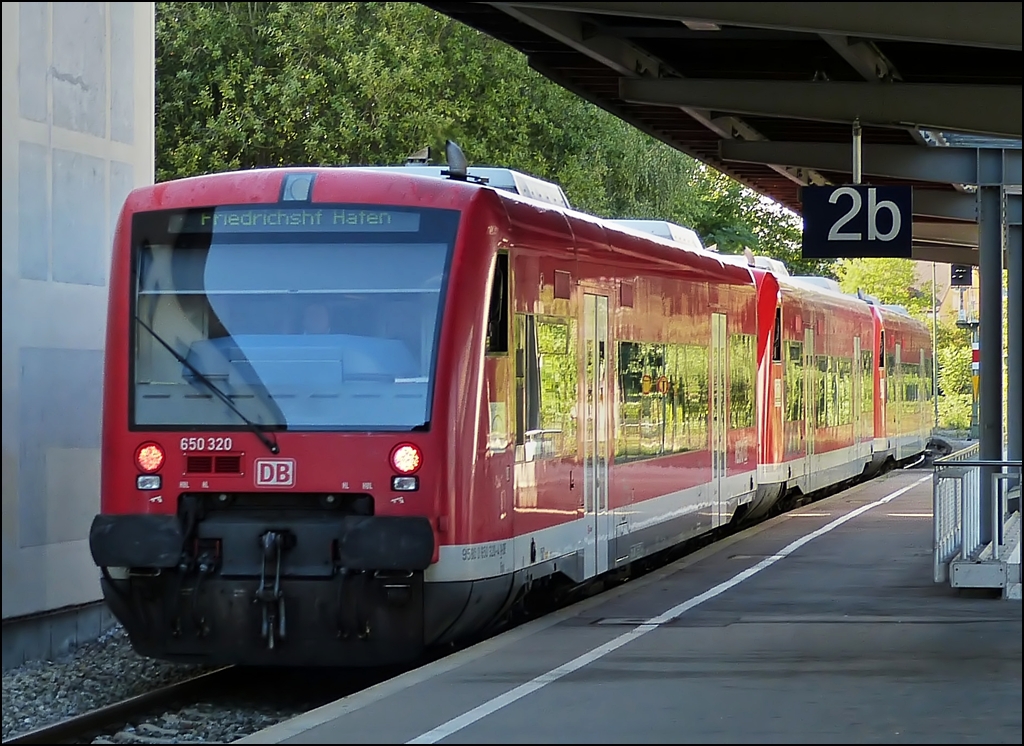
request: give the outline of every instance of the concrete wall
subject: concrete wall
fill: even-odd
[[[133,187],[152,183],[154,170],[154,2],[6,2],[2,4],[3,31],[2,352],[2,581],[5,668],[11,618],[83,605],[99,599],[98,573],[87,550],[88,527],[98,509],[101,382],[111,235],[123,200]]]

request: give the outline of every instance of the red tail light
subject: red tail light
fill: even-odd
[[[158,444],[150,442],[142,444],[137,450],[135,456],[136,464],[141,471],[147,473],[153,473],[159,470],[163,466],[165,459],[165,455],[163,450]]]
[[[418,471],[422,464],[422,454],[419,448],[413,444],[405,443],[397,446],[392,450],[390,459],[392,467],[401,474],[406,475],[410,475]]]

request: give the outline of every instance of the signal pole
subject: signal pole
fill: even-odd
[[[933,260],[931,268],[932,272],[931,292],[932,296],[932,394],[934,410],[933,417],[933,426],[932,433],[934,436],[938,429],[939,419],[938,388],[937,327],[937,316],[938,312],[936,298],[937,293],[936,284],[936,264]]]

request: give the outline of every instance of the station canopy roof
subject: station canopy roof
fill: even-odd
[[[801,185],[850,183],[852,168],[852,125],[856,119],[862,126],[864,183],[914,185],[915,258],[976,263],[977,229],[974,190],[981,167],[975,161],[974,148],[1011,149],[999,167],[1003,182],[1020,185],[1022,30],[1021,3],[577,2],[426,2],[428,6],[523,51],[535,70],[629,123],[799,213]]]

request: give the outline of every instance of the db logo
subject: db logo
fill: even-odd
[[[255,482],[256,486],[280,487],[289,487],[294,486],[295,474],[295,459],[255,459]]]

